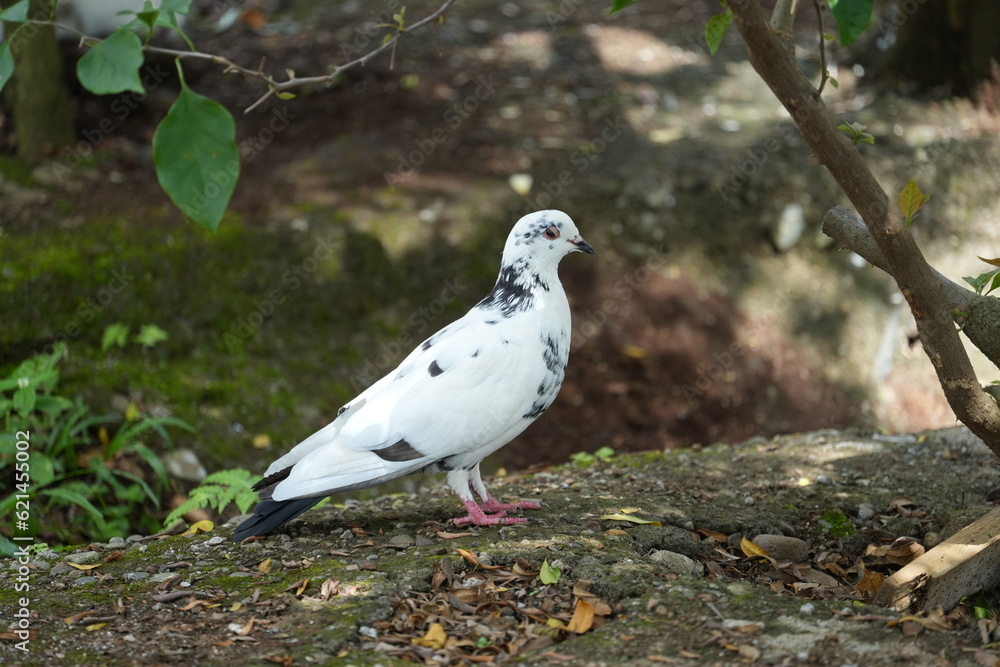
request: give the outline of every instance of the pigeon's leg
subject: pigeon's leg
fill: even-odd
[[[501,512],[518,510],[523,509],[541,509],[541,503],[534,501],[526,501],[514,503],[502,503],[493,498],[485,486],[482,480],[478,463],[475,468],[471,471],[470,480],[470,485],[480,497],[482,500],[481,506],[484,511],[489,512]]]
[[[472,494],[473,481],[470,477],[469,471],[453,470],[448,473],[448,482],[453,492],[457,495],[468,512],[466,516],[453,519],[454,525],[459,526],[467,524],[472,524],[481,526],[492,525],[507,525],[525,523],[529,520],[524,518],[506,516],[506,509],[491,510],[492,514],[486,514],[483,507],[476,503]],[[473,474],[478,481],[478,486],[486,490],[478,476],[478,465]],[[500,505],[493,500],[493,507]]]

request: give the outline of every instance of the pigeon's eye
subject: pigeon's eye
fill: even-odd
[[[554,226],[550,226],[543,231],[544,235],[547,239],[552,240],[559,238],[560,234],[559,229]]]

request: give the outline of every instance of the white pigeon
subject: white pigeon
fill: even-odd
[[[431,336],[406,357],[399,366],[339,410],[337,418],[272,464],[256,487],[262,500],[236,531],[235,540],[269,533],[307,510],[330,494],[366,488],[416,472],[447,472],[447,482],[469,514],[453,520],[455,524],[493,525],[526,522],[526,518],[507,516],[508,511],[540,508],[539,502],[500,503],[489,494],[481,478],[479,464],[484,458],[520,434],[552,404],[563,382],[569,354],[571,325],[570,308],[556,269],[562,257],[576,250],[594,254],[570,217],[561,211],[547,210],[526,215],[515,224],[505,244],[499,276],[491,292],[460,319]],[[475,501],[473,491],[482,499],[482,505]]]

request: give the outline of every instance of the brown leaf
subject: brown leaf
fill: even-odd
[[[880,573],[871,571],[866,569],[863,564],[859,564],[862,574],[861,578],[855,586],[855,591],[863,597],[867,599],[873,599],[881,588],[886,577]]]
[[[124,557],[124,553],[120,550],[117,549],[110,552],[103,560],[104,563],[116,561],[121,559]]]
[[[708,538],[716,542],[721,543],[725,543],[728,541],[728,537],[720,532],[704,529],[700,529],[696,531],[696,532],[704,537]]]
[[[289,654],[278,656],[266,656],[264,659],[269,662],[276,664],[282,665],[284,667],[290,667],[294,664],[293,660],[293,656]]]
[[[301,595],[305,591],[311,579],[305,578],[293,584],[282,590],[286,592],[289,591],[295,591],[295,596]]]
[[[456,539],[471,536],[475,534],[473,533],[466,532],[460,533],[453,533],[445,531],[437,531],[436,535],[443,539]]]
[[[264,574],[268,574],[271,570],[273,563],[273,558],[268,558],[257,565],[257,570]]]
[[[580,598],[595,598],[599,596],[589,591],[590,586],[593,584],[593,581],[579,579],[574,582],[573,595]]]
[[[574,611],[572,618],[566,628],[567,631],[582,634],[590,630],[593,626],[595,613],[594,605],[583,599],[578,599]]]
[[[467,561],[476,566],[485,570],[494,570],[499,569],[503,566],[495,565],[485,565],[481,563],[476,555],[467,550],[458,548],[454,550]]]
[[[249,634],[252,630],[254,624],[256,620],[256,616],[253,616],[236,634],[239,636],[245,636]]]
[[[235,643],[232,638],[228,638],[223,641],[216,641],[211,643],[212,646],[221,647],[223,648],[231,646]]]

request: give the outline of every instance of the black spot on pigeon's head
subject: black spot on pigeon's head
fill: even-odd
[[[512,265],[517,259],[526,258],[534,264],[557,264],[562,257],[571,252],[580,251],[594,253],[593,248],[583,240],[573,220],[565,212],[554,210],[543,210],[524,216],[515,225],[508,238],[504,253],[503,265],[507,266]]]

